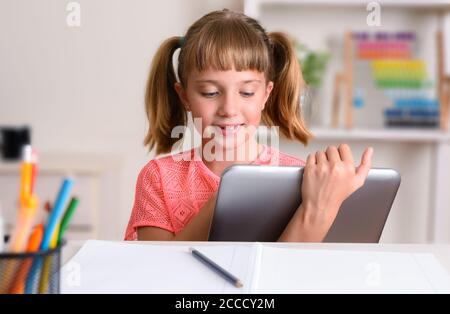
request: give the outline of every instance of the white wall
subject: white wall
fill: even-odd
[[[139,170],[151,158],[141,144],[147,127],[143,104],[144,87],[151,58],[160,43],[169,36],[182,35],[190,24],[209,11],[226,7],[242,11],[242,2],[238,0],[182,0],[160,1],[79,0],[81,7],[81,28],[69,28],[66,24],[66,5],[69,1],[42,0],[38,1],[18,0],[0,0],[0,125],[30,124],[33,129],[33,144],[43,153],[72,154],[109,154],[123,158],[123,165],[120,171],[119,194],[110,196],[117,198],[118,208],[106,221],[117,220],[118,230],[99,236],[121,240],[133,201],[135,181]],[[426,238],[426,226],[428,218],[428,181],[430,174],[430,153],[426,145],[417,148],[415,144],[393,145],[380,145],[372,143],[355,143],[353,147],[358,155],[366,144],[375,144],[375,166],[394,167],[403,174],[403,183],[386,228],[386,233],[382,238],[387,242],[424,242]],[[284,142],[281,147],[287,152],[305,158],[309,151],[322,148],[328,143],[318,142],[305,149],[299,144]],[[269,19],[264,25],[269,30],[276,26],[289,26],[289,21],[294,24],[294,16],[286,17],[286,10],[280,10],[280,20]],[[312,30],[295,29],[291,26],[292,32],[297,32],[306,42],[310,41],[313,48],[320,46]],[[328,23],[321,27],[333,27]]]
[[[207,12],[225,7],[236,10],[243,10],[240,0],[178,0],[164,1],[136,0],[130,1],[108,0],[80,0],[81,10],[81,28],[69,28],[66,23],[66,6],[70,1],[42,0],[38,1],[20,0],[0,0],[0,125],[29,124],[33,130],[33,143],[41,153],[105,154],[123,157],[124,162],[120,175],[120,195],[112,195],[120,204],[118,213],[112,213],[105,222],[118,219],[119,229],[114,234],[100,235],[121,240],[133,202],[135,183],[139,170],[150,158],[142,144],[147,125],[144,111],[143,98],[146,79],[151,59],[159,44],[169,36],[183,35],[191,24]]]

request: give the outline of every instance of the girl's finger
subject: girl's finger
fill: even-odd
[[[338,151],[336,147],[332,146],[328,146],[326,150],[326,154],[328,161],[335,163],[337,163],[341,161],[341,159]]]
[[[327,159],[326,154],[322,151],[317,151],[316,154],[316,164],[319,165],[323,165],[327,163],[328,162]]]
[[[310,167],[316,164],[316,159],[315,154],[309,154],[306,161],[306,167]]]
[[[339,145],[338,149],[340,156],[341,160],[345,162],[351,163],[353,165],[355,164],[352,152],[350,148],[347,144],[343,144]]]
[[[372,147],[368,147],[364,152],[361,159],[361,164],[357,167],[356,171],[356,175],[360,180],[364,181],[366,178],[368,174],[371,167],[372,161],[373,149]]]

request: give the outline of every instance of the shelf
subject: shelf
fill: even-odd
[[[112,169],[116,169],[120,167],[122,160],[119,156],[103,155],[82,155],[48,154],[39,155],[39,161],[38,165],[40,173],[53,174],[68,174],[72,173],[83,174],[100,174]],[[0,160],[0,173],[18,173],[18,169],[20,169],[20,161],[6,161]]]
[[[427,143],[446,143],[450,144],[450,132],[444,132],[439,130],[419,129],[370,129],[356,128],[348,130],[347,129],[319,128],[311,128],[310,130],[314,136],[311,142],[318,141],[373,141],[390,143],[388,142],[404,142]],[[259,128],[257,132],[259,138],[263,141],[268,138],[268,129],[263,128]]]
[[[373,141],[396,142],[418,142],[441,143],[450,143],[450,133],[438,130],[418,129],[357,129],[357,128],[349,130],[345,129],[319,128],[312,128],[311,131],[314,135],[316,140],[333,140],[356,141]]]
[[[259,17],[260,9],[262,5],[281,6],[291,5],[302,6],[319,7],[323,6],[334,7],[362,7],[366,8],[370,1],[364,0],[286,0],[245,0],[244,5],[244,13],[255,18]],[[380,4],[381,8],[385,7],[389,7],[419,9],[423,9],[427,8],[432,9],[442,9],[450,10],[450,1],[446,0],[432,0],[428,1],[412,0],[379,0],[375,2]]]

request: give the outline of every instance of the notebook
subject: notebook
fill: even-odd
[[[77,254],[62,268],[61,293],[210,293],[214,294],[225,293],[450,293],[450,276],[432,253],[407,253],[393,252],[310,249],[279,247],[272,243],[246,243],[202,244],[194,247],[237,277],[245,284],[242,288],[236,288],[194,258],[189,251],[190,246],[180,243],[167,245],[155,244],[139,244],[139,242],[113,242],[92,240],[86,242]]]

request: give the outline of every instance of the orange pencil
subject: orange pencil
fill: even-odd
[[[27,240],[31,230],[36,212],[38,200],[36,196],[31,193],[33,182],[33,162],[32,149],[30,145],[26,145],[23,149],[23,160],[21,168],[20,197],[19,202],[20,200],[19,212],[17,218],[17,223],[11,239],[10,250],[16,253],[22,252],[26,249]]]
[[[30,236],[27,246],[27,252],[37,252],[39,249],[42,239],[44,231],[44,224],[41,223],[36,226]]]
[[[23,294],[25,289],[25,282],[30,268],[32,264],[32,258],[28,258],[28,259],[24,261],[18,271],[15,279],[9,292],[9,293],[14,294]],[[29,238],[27,246],[27,252],[31,253],[32,252],[38,252],[41,243],[44,231],[44,225],[39,223],[34,229],[32,233]]]

